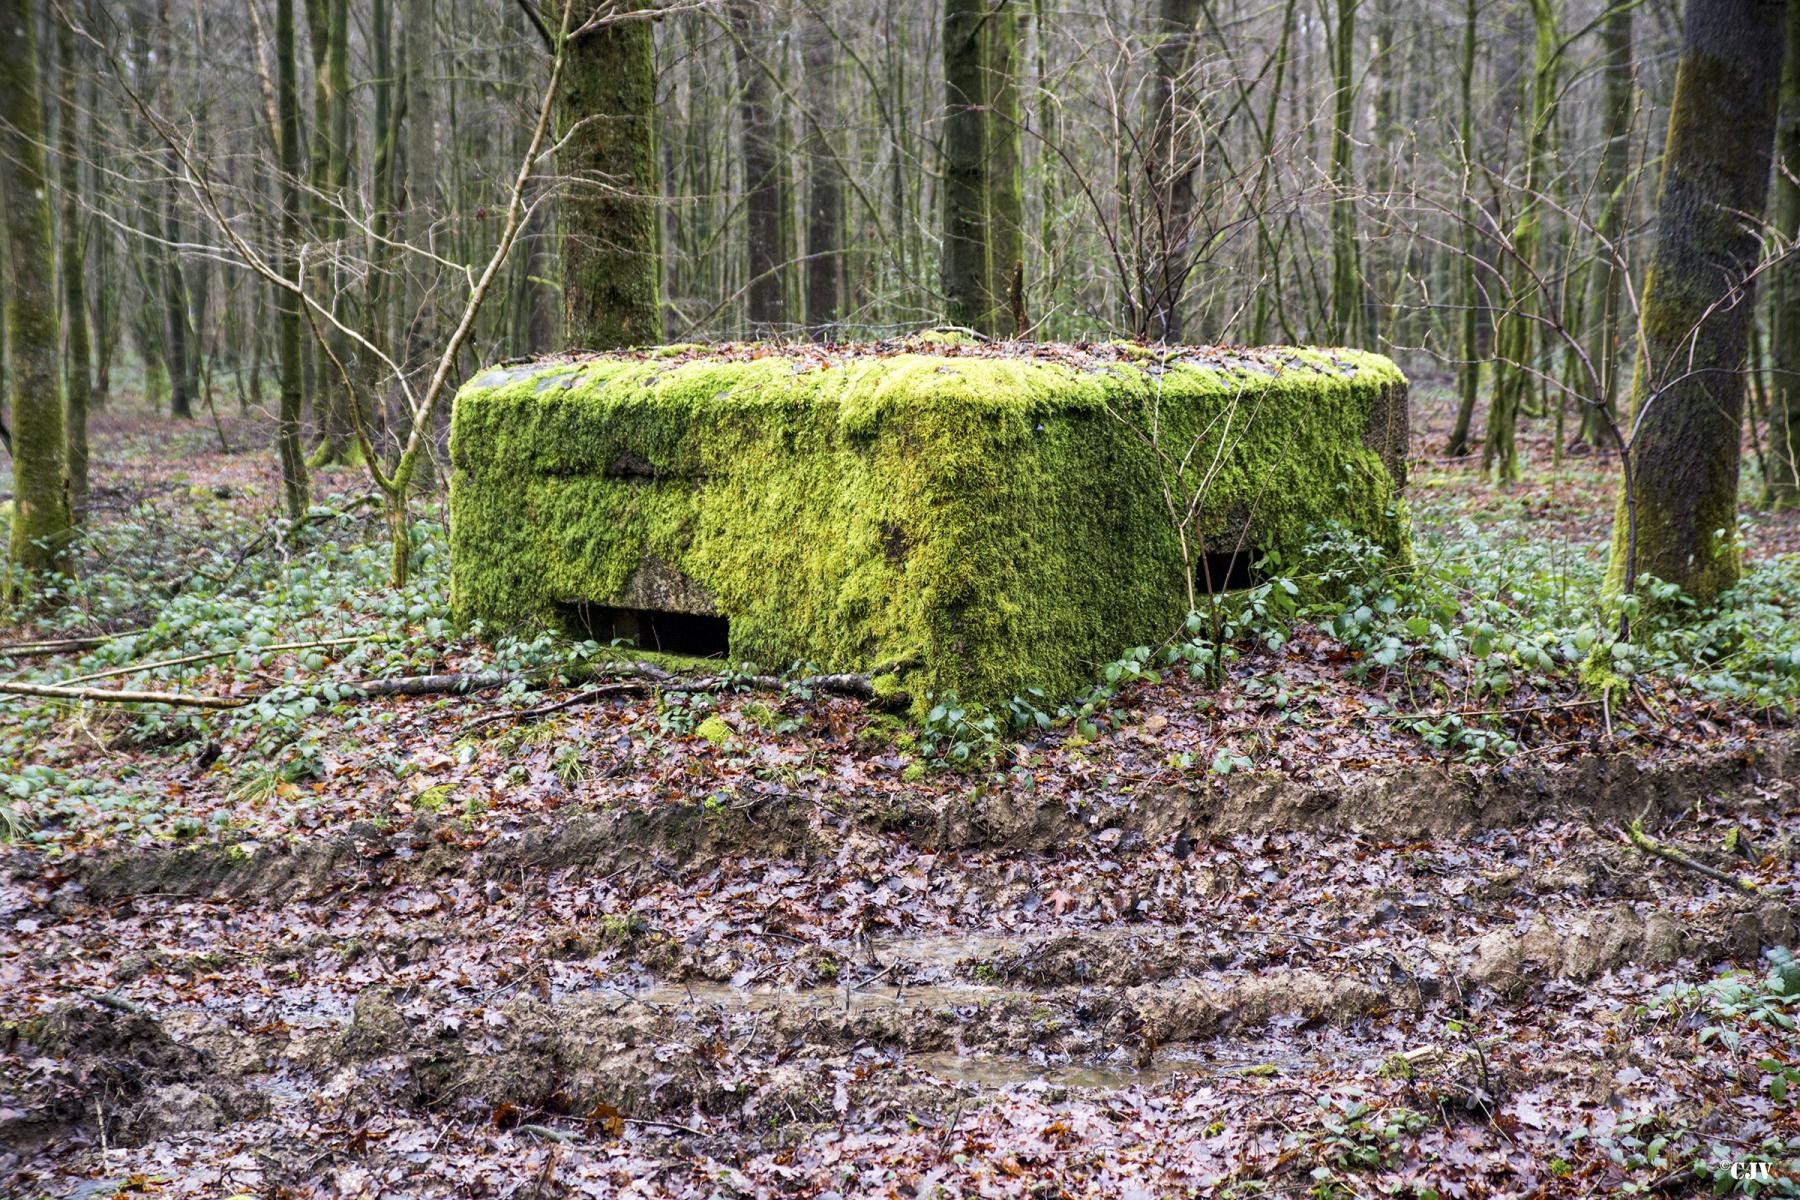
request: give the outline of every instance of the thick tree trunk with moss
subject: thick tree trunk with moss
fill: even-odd
[[[0,58],[0,163],[0,201],[4,202],[9,279],[4,298],[13,410],[14,509],[9,553],[13,562],[33,570],[59,570],[65,563],[72,523],[65,480],[63,405],[49,183],[43,147],[44,127],[38,89],[35,6],[28,0],[0,0],[0,26],[12,45]]]
[[[1631,148],[1635,85],[1633,62],[1633,4],[1619,1],[1607,12],[1602,29],[1604,76],[1602,123],[1606,139],[1593,188],[1604,202],[1597,232],[1602,243],[1597,249],[1592,278],[1592,303],[1596,321],[1589,357],[1600,374],[1598,392],[1584,407],[1580,439],[1598,447],[1608,439],[1609,418],[1616,410],[1621,357],[1620,314],[1622,282],[1621,256],[1632,205]]]
[[[81,200],[80,160],[77,149],[78,103],[79,88],[76,73],[75,33],[67,20],[53,20],[57,45],[60,118],[58,148],[61,201],[61,259],[66,352],[65,375],[65,415],[66,469],[73,518],[79,521],[86,508],[88,489],[88,412],[91,398],[90,365],[91,352],[85,286],[86,271]]]
[[[1767,488],[1769,501],[1779,507],[1800,507],[1800,261],[1790,256],[1772,272],[1771,343],[1773,366],[1768,417]],[[1775,222],[1780,235],[1791,242],[1800,237],[1800,185],[1794,176],[1800,172],[1800,3],[1789,3],[1786,19],[1786,50],[1781,81],[1776,150],[1779,168],[1775,173]]]
[[[301,299],[285,287],[277,291],[278,322],[279,404],[277,427],[277,451],[281,469],[285,512],[291,520],[300,520],[310,506],[309,485],[301,437],[303,386]],[[284,277],[293,281],[297,270],[297,247],[300,241],[301,173],[299,101],[296,57],[294,0],[277,0],[275,46],[277,65],[276,97],[281,168],[281,243],[279,269]]]
[[[1019,317],[1023,315],[1024,203],[1021,144],[1023,117],[1017,84],[1019,53],[1018,0],[994,0],[986,26],[985,103],[989,262],[988,291],[992,307],[987,324],[988,331],[998,336],[1014,336]]]
[[[1631,389],[1636,433],[1630,445],[1630,493],[1622,486],[1614,529],[1610,582],[1628,593],[1645,573],[1678,585],[1704,604],[1737,580],[1740,569],[1736,524],[1746,360],[1760,242],[1755,225],[1766,204],[1785,33],[1782,0],[1689,0],[1666,145],[1653,260],[1642,313],[1642,353]],[[1635,524],[1627,520],[1627,499],[1635,501]]]
[[[946,304],[946,317],[951,323],[990,332],[990,318],[995,306],[990,290],[991,277],[988,210],[986,120],[983,110],[986,99],[986,0],[945,0],[943,50],[945,85],[945,109],[943,127],[943,222],[942,283]]]
[[[1187,274],[1187,252],[1195,209],[1194,156],[1181,114],[1180,91],[1193,59],[1197,24],[1200,16],[1199,0],[1160,0],[1154,26],[1154,69],[1148,93],[1149,155],[1147,170],[1152,197],[1151,227],[1157,242],[1150,277],[1145,328],[1151,339],[1180,343],[1183,335],[1181,301]]]
[[[579,348],[606,349],[660,342],[657,198],[660,193],[654,134],[655,79],[651,24],[645,19],[606,19],[609,15],[629,11],[628,6],[570,0],[576,7],[559,96],[560,132],[566,139],[560,157],[561,170],[572,179],[559,215],[563,241],[564,295],[569,339]]]
[[[756,0],[739,0],[728,9],[738,74],[741,154],[744,177],[746,225],[747,313],[753,336],[765,336],[787,325],[788,220],[791,207],[783,167],[780,124],[768,67],[759,59],[757,48],[765,44],[766,25]]]

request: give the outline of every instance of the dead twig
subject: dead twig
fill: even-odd
[[[1640,821],[1635,820],[1627,827],[1614,826],[1614,830],[1627,843],[1646,855],[1662,859],[1749,895],[1762,895],[1761,889],[1747,881],[1698,861],[1679,849],[1657,841],[1644,832]]]
[[[647,1118],[621,1117],[623,1123],[671,1130],[697,1137],[705,1136],[703,1131],[679,1123]]]

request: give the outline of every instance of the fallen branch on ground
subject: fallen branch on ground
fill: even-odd
[[[344,645],[374,640],[384,640],[386,635],[373,634],[312,641],[283,643],[264,646],[241,646],[230,649],[144,663],[128,665],[77,677],[64,681],[62,686],[71,686],[108,678],[229,657],[242,652],[250,652],[259,654]]]
[[[176,707],[193,707],[218,710],[234,709],[250,702],[251,698],[220,697],[168,692],[117,690],[101,688],[42,685],[16,681],[0,681],[0,693],[56,699],[122,704],[164,704]]]
[[[115,640],[138,635],[149,631],[143,629],[96,635],[22,642],[0,645],[0,657],[24,658],[33,657],[42,657],[91,649]]]
[[[1644,854],[1659,858],[1751,895],[1761,895],[1761,889],[1747,881],[1698,861],[1679,849],[1656,841],[1643,831],[1640,821],[1634,820],[1627,828],[1614,827],[1623,839]]]
[[[297,696],[325,696],[327,687],[335,688],[335,702],[377,697],[447,695],[492,690],[518,683],[540,687],[595,678],[634,679],[644,682],[609,689],[599,688],[541,708],[486,716],[473,724],[509,718],[524,719],[570,707],[604,695],[655,686],[670,692],[714,692],[737,688],[765,691],[812,689],[868,700],[877,699],[868,676],[848,674],[821,675],[785,681],[774,675],[721,675],[687,679],[648,662],[626,662],[577,667],[557,672],[459,672],[335,682],[296,689]],[[97,703],[151,704],[219,710],[235,709],[261,700],[284,687],[237,698],[190,693],[122,690],[62,684],[55,685],[0,680],[0,693]],[[880,698],[884,704],[900,706],[909,702],[904,693]],[[150,668],[146,665],[83,678],[89,679]]]

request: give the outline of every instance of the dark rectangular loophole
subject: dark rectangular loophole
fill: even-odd
[[[1260,572],[1255,570],[1254,563],[1262,557],[1261,552],[1252,547],[1233,552],[1207,553],[1196,567],[1196,584],[1204,594],[1218,594],[1252,587],[1261,582]]]
[[[606,643],[622,640],[641,649],[701,658],[726,657],[729,645],[729,623],[728,618],[708,615],[615,607],[574,601],[558,605],[563,622],[572,635]]]

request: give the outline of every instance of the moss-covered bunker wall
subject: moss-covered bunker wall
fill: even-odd
[[[893,671],[916,696],[929,690],[992,703],[1036,686],[1053,698],[1072,694],[1126,647],[1167,637],[1186,613],[1183,561],[1161,483],[1185,457],[1189,483],[1175,487],[1179,504],[1212,472],[1198,526],[1211,553],[1293,547],[1319,521],[1340,520],[1398,550],[1406,538],[1399,503],[1407,435],[1406,380],[1386,358],[1350,351],[1025,347],[1015,353],[921,341],[865,348],[670,347],[634,355],[555,359],[486,370],[457,395],[452,434],[452,602],[457,615],[504,627],[554,621],[569,602],[718,615],[729,619],[730,656],[778,670],[800,661],[824,670]]]

